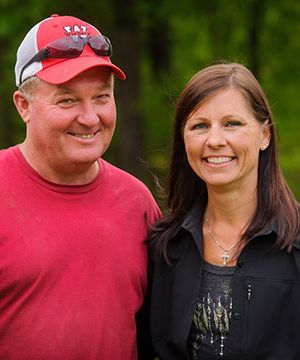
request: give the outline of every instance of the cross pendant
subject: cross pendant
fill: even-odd
[[[224,260],[223,261],[223,265],[226,265],[227,258],[228,260],[230,257],[227,252],[226,250],[224,255],[222,255],[222,257]]]

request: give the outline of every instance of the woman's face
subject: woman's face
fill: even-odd
[[[229,189],[233,186],[236,189],[250,186],[256,190],[258,172],[259,152],[263,150],[263,146],[269,144],[270,136],[270,132],[266,124],[260,124],[249,107],[240,91],[233,89],[229,89],[220,92],[207,101],[194,113],[189,117],[184,128],[184,140],[188,161],[194,171],[206,184],[208,188]]]

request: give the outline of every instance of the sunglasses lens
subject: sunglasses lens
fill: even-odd
[[[99,56],[103,56],[108,57],[112,55],[112,50],[110,42],[106,37],[98,35],[94,35],[89,39],[89,43],[92,49],[98,57]]]
[[[95,35],[90,37],[85,38],[81,38],[77,36],[73,36],[59,39],[51,43],[44,47],[27,62],[23,67],[20,73],[19,83],[22,84],[22,76],[24,71],[28,66],[34,62],[38,62],[43,61],[47,59],[69,59],[76,58],[80,56],[86,43],[88,43],[91,48],[97,56],[104,57],[108,57],[112,56],[112,47],[109,39],[104,36],[99,35]]]
[[[68,38],[63,38],[55,41],[49,44],[44,48],[44,52],[46,52],[45,57],[49,59],[53,58],[60,59],[66,59],[75,58],[79,56],[83,50],[84,44],[82,41],[76,42],[70,37]]]

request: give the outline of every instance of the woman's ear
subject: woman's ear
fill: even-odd
[[[19,113],[23,120],[26,124],[30,121],[30,103],[22,92],[18,90],[14,93],[13,98],[14,103]]]
[[[261,145],[261,149],[262,151],[266,149],[269,145],[271,140],[271,133],[269,123],[269,119],[266,119],[262,126],[263,136],[263,137]]]

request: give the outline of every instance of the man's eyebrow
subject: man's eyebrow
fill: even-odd
[[[105,83],[103,84],[98,87],[97,86],[97,90],[101,90],[99,91],[109,89],[113,89],[114,85],[113,87],[113,84],[109,83]]]
[[[60,87],[56,92],[55,90],[54,96],[62,95],[67,94],[71,94],[76,92],[76,90],[71,88]]]
[[[78,90],[74,88],[64,87],[65,86],[60,86],[54,94],[54,96],[56,96],[68,94],[75,94]],[[101,91],[109,89],[113,89],[113,84],[109,83],[105,83],[103,84],[102,84],[96,88],[97,91]]]

